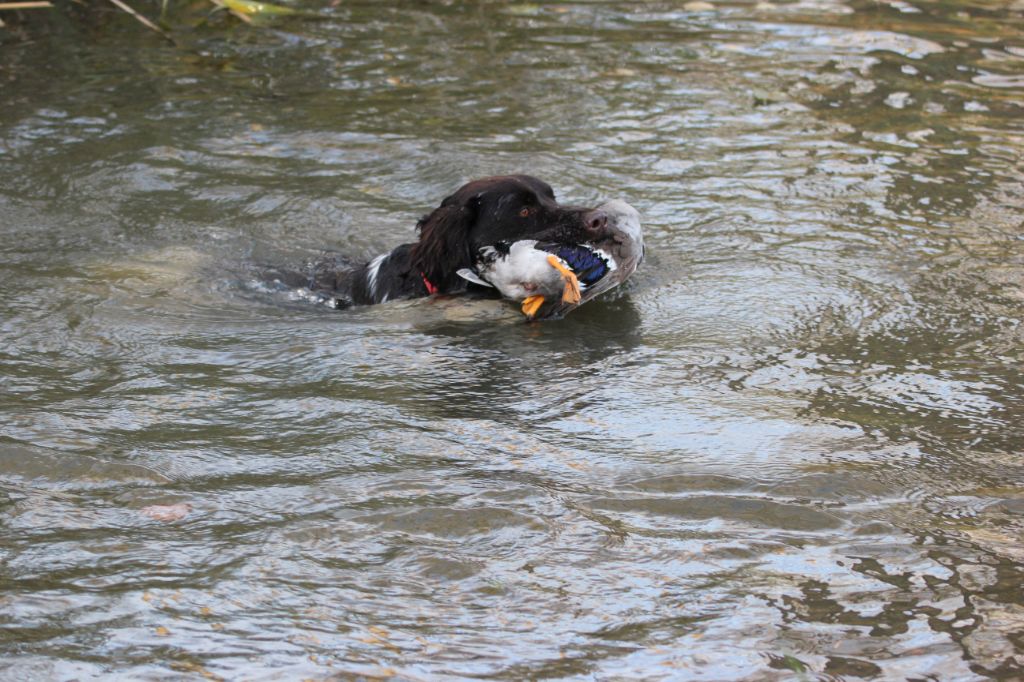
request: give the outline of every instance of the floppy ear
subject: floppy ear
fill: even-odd
[[[411,264],[435,286],[444,291],[464,282],[457,276],[457,270],[471,264],[472,258],[469,233],[477,217],[478,197],[474,196],[464,200],[456,194],[446,198],[439,207],[420,220],[416,225],[420,235],[418,243],[413,246],[411,253]]]

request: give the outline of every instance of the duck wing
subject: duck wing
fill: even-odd
[[[557,319],[563,317],[572,310],[605,292],[616,287],[633,274],[643,259],[643,247],[637,249],[634,243],[613,249],[613,253],[608,253],[602,249],[590,248],[580,245],[556,245],[561,248],[556,254],[568,263],[578,263],[573,269],[581,282],[582,297],[578,303],[557,302],[546,308],[539,317],[546,319]]]
[[[566,244],[547,242],[539,242],[535,248],[548,252],[558,257],[574,272],[581,285],[581,289],[586,289],[599,281],[616,268],[614,261],[606,254],[579,244]]]

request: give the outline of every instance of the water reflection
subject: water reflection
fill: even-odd
[[[1020,11],[987,3],[825,2],[715,6],[675,3],[343,5],[322,9],[325,19],[256,28],[217,23],[184,29],[196,7],[178,6],[177,45],[161,44],[114,15],[84,23],[55,17],[30,41],[0,36],[6,82],[0,136],[0,377],[0,624],[3,673],[20,678],[219,676],[458,678],[624,677],[789,679],[794,673],[847,678],[1011,679],[1021,675],[1021,434],[1020,310],[1024,279],[1021,232]],[[549,179],[565,202],[587,204],[620,195],[642,209],[651,258],[626,288],[555,323],[526,325],[511,305],[489,299],[433,299],[335,312],[291,292],[253,289],[248,263],[295,264],[325,249],[364,259],[411,238],[416,219],[468,177],[521,170]]]

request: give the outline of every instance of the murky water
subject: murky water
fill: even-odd
[[[780,4],[580,3],[340,3],[317,20],[179,28],[172,46],[123,16],[33,25],[29,39],[0,33],[0,672],[5,679],[534,678],[643,679],[1019,679],[1024,673],[1024,169],[1024,4],[810,0]],[[299,263],[325,248],[367,258],[412,238],[414,221],[469,177],[516,171],[542,176],[573,204],[622,197],[642,209],[650,259],[627,287],[554,323],[523,324],[514,307],[496,300],[420,300],[340,312],[251,286],[246,263]]]

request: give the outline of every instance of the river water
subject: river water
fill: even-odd
[[[783,3],[577,2],[347,2],[255,27],[206,15],[202,3],[172,8],[173,44],[112,9],[73,18],[58,13],[0,30],[0,676],[6,679],[868,679],[1005,680],[1024,677],[1024,4],[1017,2],[810,0]],[[622,197],[642,210],[649,260],[626,286],[554,323],[525,324],[513,305],[494,300],[432,299],[339,311],[254,283],[250,264],[299,264],[326,249],[365,259],[412,239],[414,222],[466,179],[511,171],[538,174],[574,205]]]

